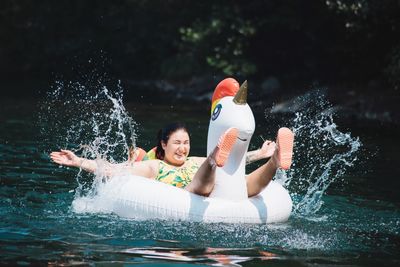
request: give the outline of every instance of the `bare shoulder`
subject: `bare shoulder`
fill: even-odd
[[[203,163],[206,159],[206,157],[188,157],[195,162],[195,163],[199,165],[203,164]]]

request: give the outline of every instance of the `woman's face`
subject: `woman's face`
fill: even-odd
[[[163,142],[161,143],[163,148],[165,152],[164,161],[172,165],[179,166],[183,165],[185,162],[190,150],[190,141],[188,133],[184,129],[179,129],[171,134],[166,144]]]

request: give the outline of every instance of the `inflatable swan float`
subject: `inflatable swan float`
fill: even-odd
[[[230,127],[235,127],[239,130],[238,138],[224,167],[216,169],[216,184],[209,197],[200,196],[176,187],[143,177],[130,175],[114,177],[99,187],[96,196],[90,198],[86,197],[76,199],[73,203],[73,210],[77,212],[111,212],[123,217],[138,219],[158,219],[205,222],[244,223],[265,223],[284,222],[289,218],[292,208],[292,201],[287,190],[275,181],[271,181],[261,193],[248,199],[245,177],[246,154],[255,126],[254,116],[249,106],[246,102],[247,92],[247,85],[246,81],[239,89],[239,84],[231,77],[221,82],[215,90],[212,101],[211,117],[209,125],[207,151],[208,155],[214,149],[220,136]]]

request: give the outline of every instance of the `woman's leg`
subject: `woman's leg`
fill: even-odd
[[[215,182],[215,173],[216,167],[223,167],[237,139],[238,131],[236,128],[230,128],[221,136],[217,145],[213,151],[206,159],[200,167],[193,178],[191,183],[185,188],[188,191],[199,195],[208,196],[211,192],[214,186]]]
[[[269,183],[275,175],[277,169],[281,168],[286,170],[290,168],[291,163],[292,159],[293,148],[294,134],[290,129],[286,128],[282,128],[278,130],[277,141],[277,146],[275,151],[273,155],[269,161],[265,164],[254,171],[246,177],[248,196],[251,197],[256,195],[260,193]]]
[[[209,155],[200,167],[193,178],[190,184],[185,187],[185,190],[199,195],[208,196],[211,192],[214,186],[215,180],[215,170],[217,166],[215,159],[215,155],[220,148],[216,147],[213,152]]]

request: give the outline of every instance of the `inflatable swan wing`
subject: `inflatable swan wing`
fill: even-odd
[[[216,175],[216,184],[210,197],[199,196],[182,189],[143,177],[130,175],[114,177],[99,187],[96,196],[78,198],[73,201],[72,207],[75,212],[112,212],[120,216],[137,219],[158,219],[205,222],[244,223],[269,223],[286,221],[290,215],[292,207],[292,202],[287,190],[273,180],[258,196],[248,198],[245,177],[245,158],[249,143],[255,127],[254,117],[250,108],[246,103],[247,85],[246,81],[240,88],[236,80],[229,78],[219,83],[213,95],[212,112],[209,126],[207,150],[209,154],[215,147],[221,134],[230,127],[236,127],[239,131],[238,138],[228,159],[223,168],[217,168]]]

